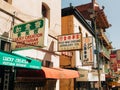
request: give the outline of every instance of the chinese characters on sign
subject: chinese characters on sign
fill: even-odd
[[[42,47],[47,46],[46,42],[47,43],[48,27],[47,28],[48,24],[47,26],[48,23],[46,19],[44,18],[42,18],[42,19],[29,22],[21,24],[14,26],[12,33],[12,43],[13,41],[12,45],[12,49],[17,49],[28,48],[34,46],[38,46]]]
[[[82,48],[81,45],[82,45],[81,42],[81,34],[77,33],[74,34],[62,35],[58,37],[58,51],[66,51],[73,50],[77,50]]]
[[[82,62],[84,66],[94,65],[93,64],[93,42],[92,37],[84,37],[83,40],[83,62]]]

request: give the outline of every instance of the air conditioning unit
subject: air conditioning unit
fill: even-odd
[[[53,67],[53,62],[47,60],[43,60],[42,62],[42,66],[49,67]]]

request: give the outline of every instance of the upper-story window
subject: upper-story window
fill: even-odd
[[[88,38],[88,34],[86,32],[86,38]]]
[[[82,29],[80,25],[78,28],[79,28],[79,32],[82,33]]]
[[[5,1],[11,4],[12,4],[12,0],[3,0]]]
[[[1,40],[0,38],[0,50],[7,51],[9,52],[11,47],[11,43],[5,40]]]
[[[47,10],[45,6],[43,4],[42,7],[42,13],[43,17],[47,17]]]
[[[43,3],[42,4],[42,16],[48,18],[46,19],[50,20],[50,9],[47,4]]]

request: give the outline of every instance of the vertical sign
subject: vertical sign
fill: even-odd
[[[42,47],[47,46],[48,29],[48,23],[47,19],[43,18],[42,19],[36,20],[29,22],[21,24],[14,26],[11,37],[12,39],[12,47],[13,51],[15,49],[20,49],[29,48],[33,47],[32,48],[36,46],[37,47]]]
[[[93,65],[93,39],[90,35],[90,37],[84,37],[83,40],[83,60],[82,64],[85,66]]]
[[[112,62],[111,65],[111,69],[114,70],[115,73],[117,70],[117,63],[116,54],[110,54],[110,61]]]

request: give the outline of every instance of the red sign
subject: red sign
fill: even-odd
[[[110,58],[116,58],[116,54],[110,54]]]
[[[117,60],[117,68],[120,68],[120,60]]]
[[[111,66],[111,70],[112,68],[116,73],[117,69],[117,63],[116,54],[111,54],[110,57],[110,61],[112,62]]]

